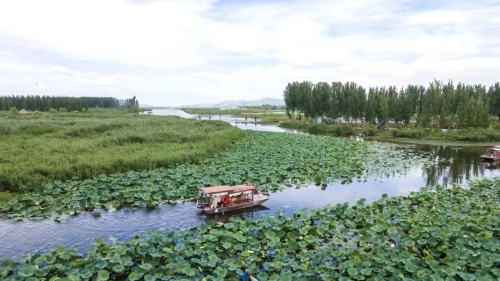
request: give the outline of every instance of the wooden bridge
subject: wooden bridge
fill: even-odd
[[[246,123],[244,124],[252,123],[257,124],[260,119],[260,115],[247,115],[241,114],[243,115],[231,115],[230,118],[234,118],[234,122],[237,123]],[[198,114],[197,117],[198,120],[204,119],[213,120],[222,120],[222,114]]]

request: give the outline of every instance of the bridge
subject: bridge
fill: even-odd
[[[229,117],[225,117],[225,120],[229,120],[230,122],[234,117],[234,122],[237,123],[243,123],[247,124],[248,123],[252,123],[257,124],[260,119],[260,115],[245,114],[242,114],[238,115],[232,115]],[[222,114],[197,114],[197,119],[199,120],[203,119],[214,120],[222,120]]]

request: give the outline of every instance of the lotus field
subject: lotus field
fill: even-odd
[[[353,180],[364,180],[370,177],[383,177],[389,173],[403,173],[413,165],[429,165],[433,164],[428,155],[413,153],[409,150],[396,149],[397,145],[359,142],[352,139],[277,133],[247,131],[245,137],[236,143],[234,148],[213,156],[196,164],[184,163],[167,168],[144,171],[132,171],[127,173],[95,176],[91,179],[79,180],[55,181],[26,196],[14,199],[0,207],[1,216],[15,220],[49,218],[63,221],[67,216],[95,210],[106,210],[113,211],[124,207],[139,208],[147,207],[152,208],[165,203],[173,204],[192,200],[197,192],[197,188],[202,186],[243,184],[250,181],[262,190],[273,191],[291,186],[299,187],[311,184],[326,186],[326,182],[349,182]]]
[[[296,213],[292,219],[278,215],[256,221],[236,219],[226,223],[208,224],[196,229],[166,234],[156,230],[143,237],[136,237],[127,242],[108,244],[101,239],[83,256],[72,249],[57,248],[48,254],[26,256],[23,262],[7,260],[0,263],[0,271],[4,280],[18,280],[26,278],[30,280],[54,280],[58,277],[68,280],[176,280],[308,280],[498,280],[500,276],[500,179],[472,182],[470,189],[437,187],[434,191],[422,189],[405,197],[384,197],[368,206],[361,199],[356,205],[340,204],[307,213]]]

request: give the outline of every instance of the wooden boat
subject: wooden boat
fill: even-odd
[[[485,154],[481,155],[481,156],[485,162],[495,162],[500,161],[500,146],[495,146],[487,149]]]
[[[200,197],[196,203],[197,208],[202,208],[206,214],[211,214],[222,213],[247,208],[260,205],[267,201],[270,197],[259,192],[256,187],[249,183],[245,185],[227,186],[216,186],[199,188],[198,191]]]

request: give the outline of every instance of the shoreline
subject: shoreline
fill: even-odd
[[[363,139],[373,141],[378,141],[395,142],[400,143],[421,144],[438,145],[461,146],[483,146],[487,147],[491,146],[500,145],[500,142],[481,142],[459,141],[445,140],[427,139],[423,139],[401,138],[396,137],[378,136],[370,136],[368,137],[362,137]]]

